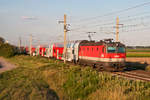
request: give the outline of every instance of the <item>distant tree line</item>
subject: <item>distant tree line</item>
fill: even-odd
[[[0,37],[0,56],[8,58],[9,57],[11,57],[15,55],[16,53],[17,55],[17,47],[14,46],[8,43],[6,43],[4,38]]]

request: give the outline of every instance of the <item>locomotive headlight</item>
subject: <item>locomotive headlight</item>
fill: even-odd
[[[101,57],[104,57],[104,54],[102,54]]]

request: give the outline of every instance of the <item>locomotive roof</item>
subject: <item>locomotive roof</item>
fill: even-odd
[[[93,41],[83,40],[80,44],[80,46],[97,46],[101,45],[114,46],[125,46],[125,45],[119,42],[113,42],[112,40],[108,39],[107,40],[103,40],[97,41],[99,42]]]

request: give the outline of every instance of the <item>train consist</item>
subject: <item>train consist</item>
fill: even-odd
[[[113,42],[112,39],[107,39],[96,42],[94,41],[81,40],[79,41],[70,42],[67,44],[66,57],[66,59],[67,61],[77,63],[83,65],[89,65],[95,67],[99,69],[119,70],[121,70],[123,69],[125,65],[125,61],[126,55],[125,45],[119,42]],[[62,60],[64,59],[63,52],[64,48],[63,43],[54,43],[47,48],[43,47],[32,48],[32,54],[33,56],[37,55],[54,58],[57,59]],[[26,50],[29,54],[29,50],[27,49]]]

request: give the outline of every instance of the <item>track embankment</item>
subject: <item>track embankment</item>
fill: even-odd
[[[137,62],[145,64],[144,63],[150,64],[150,57],[127,57],[126,60],[126,62]]]
[[[120,72],[114,72],[111,74],[116,75],[120,77],[126,78],[132,80],[137,80],[150,82],[150,73],[146,73],[145,71],[137,70],[138,71],[134,71]]]

